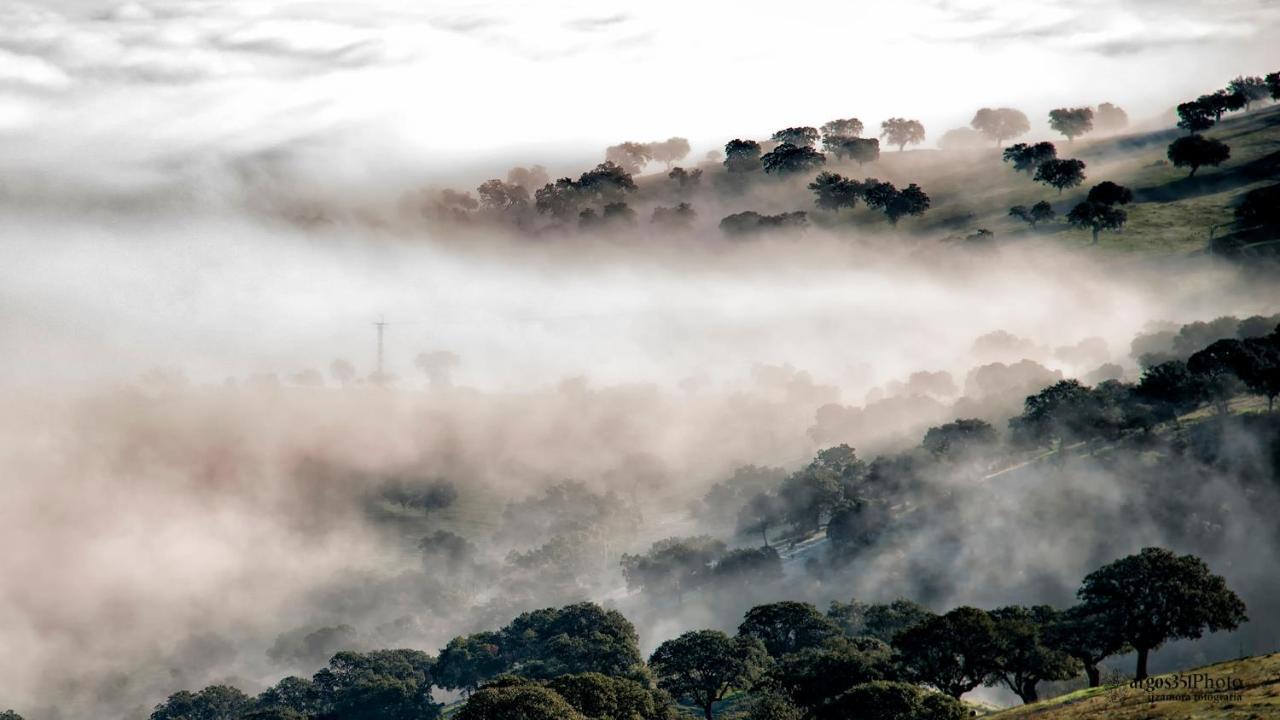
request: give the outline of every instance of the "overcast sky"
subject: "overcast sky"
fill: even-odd
[[[1136,119],[1160,114],[1183,96],[1219,87],[1236,74],[1280,69],[1280,4],[1271,0],[1019,0],[912,0],[802,3],[573,0],[498,3],[473,0],[176,0],[117,3],[94,0],[0,1],[0,161],[38,155],[42,164],[82,165],[86,153],[98,160],[155,161],[202,151],[255,152],[288,142],[342,137],[337,148],[368,157],[420,160],[433,169],[498,161],[552,163],[567,147],[594,154],[606,143],[684,135],[704,150],[734,136],[762,136],[782,125],[813,124],[853,114],[871,126],[893,114],[923,119],[931,142],[984,105],[1016,105],[1039,123],[1051,106],[1117,102]]]

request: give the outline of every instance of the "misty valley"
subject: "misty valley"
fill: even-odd
[[[1280,81],[1276,9],[1258,0],[1081,8],[1055,0],[999,8],[987,2],[813,3],[803,21],[779,10],[569,3],[532,9],[509,3],[401,2],[0,1],[0,720],[855,720],[1280,718]],[[882,56],[901,70],[834,79],[852,55]]]

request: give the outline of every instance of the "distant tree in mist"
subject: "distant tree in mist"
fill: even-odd
[[[1182,103],[1177,106],[1176,111],[1179,118],[1177,126],[1193,134],[1208,130],[1216,123],[1212,109],[1197,100]]]
[[[1217,166],[1230,158],[1230,147],[1221,141],[1196,134],[1178,138],[1169,145],[1167,151],[1167,157],[1175,167],[1190,167],[1189,177],[1193,177],[1201,166]]]
[[[783,129],[776,132],[771,136],[772,140],[780,144],[789,144],[800,147],[813,147],[817,142],[819,138],[819,132],[816,128],[804,126],[806,127],[792,127]]]
[[[972,419],[959,419],[940,426],[929,428],[922,440],[921,447],[937,458],[957,459],[972,455],[977,451],[988,448],[996,442],[997,436],[995,428],[984,420]]]
[[[545,168],[540,165],[534,165],[528,168],[516,167],[508,171],[507,178],[508,183],[519,186],[530,192],[545,185],[550,179]]]
[[[687,139],[679,137],[672,137],[664,141],[649,143],[649,151],[653,160],[663,163],[669,169],[675,163],[680,161],[689,155],[691,147]]]
[[[769,529],[783,524],[787,520],[786,503],[773,492],[763,491],[751,497],[741,508],[738,515],[737,531],[743,534],[752,534],[759,533],[764,546],[769,546],[768,535]]]
[[[476,192],[480,199],[480,204],[491,210],[500,211],[523,209],[528,205],[530,198],[530,192],[524,187],[514,183],[507,183],[497,179],[491,179],[477,187]]]
[[[644,143],[625,142],[607,148],[605,156],[606,162],[614,163],[630,174],[638,174],[648,162],[654,158],[649,145]]]
[[[698,214],[688,202],[682,202],[673,207],[667,207],[659,206],[654,208],[650,220],[651,224],[665,227],[671,229],[683,229],[691,227]]]
[[[712,568],[712,579],[716,592],[730,592],[745,593],[782,579],[784,575],[781,557],[775,549],[770,547],[730,549],[720,557]]]
[[[925,130],[923,126],[918,120],[914,120],[894,117],[881,122],[881,137],[887,139],[889,144],[898,146],[901,153],[907,144],[919,144],[925,140]]]
[[[1263,77],[1255,76],[1238,76],[1229,83],[1227,88],[1229,92],[1239,97],[1243,102],[1243,108],[1246,112],[1251,109],[1252,104],[1266,99],[1270,95],[1266,81]]]
[[[415,359],[415,366],[426,375],[429,384],[433,387],[448,387],[452,385],[452,373],[459,365],[462,359],[456,354],[449,351],[433,351],[418,354]]]
[[[1093,109],[1086,107],[1077,108],[1060,108],[1049,111],[1049,124],[1052,129],[1068,138],[1069,142],[1073,142],[1074,138],[1090,132],[1093,128]]]
[[[976,688],[999,669],[1000,647],[995,624],[989,614],[977,608],[960,607],[940,616],[936,616],[905,630],[893,639],[893,645],[898,652],[903,669],[912,680],[929,685],[955,699]]]
[[[334,359],[330,366],[330,375],[339,385],[344,387],[352,383],[355,379],[356,371],[353,365],[349,362],[343,359]]]
[[[917,185],[913,183],[900,191],[890,182],[878,182],[874,184],[867,180],[862,196],[868,207],[882,211],[894,226],[903,217],[910,215],[921,215],[929,209],[931,202],[929,196]]]
[[[1095,114],[1095,124],[1098,129],[1105,132],[1116,132],[1127,127],[1129,123],[1128,115],[1123,109],[1109,102],[1099,104]]]
[[[1226,586],[1224,578],[1213,574],[1203,560],[1191,555],[1178,555],[1164,548],[1145,548],[1141,552],[1113,561],[1086,576],[1077,594],[1083,611],[1091,615],[1117,639],[1137,652],[1136,681],[1148,678],[1148,658],[1151,651],[1160,648],[1167,640],[1200,638],[1204,631],[1234,630],[1248,619],[1244,602]]]
[[[668,178],[679,193],[687,193],[698,187],[704,172],[700,169],[687,170],[681,167],[675,167],[668,172]]]
[[[824,171],[817,176],[807,187],[815,194],[815,203],[820,209],[836,212],[843,208],[854,208],[863,191],[863,185],[859,182],[832,172]]]
[[[1055,188],[1061,193],[1064,189],[1080,185],[1086,178],[1084,171],[1087,164],[1077,159],[1051,159],[1038,164],[1033,178],[1036,182],[1040,182]]]
[[[838,119],[829,121],[821,126],[820,131],[824,138],[830,137],[843,138],[855,138],[860,136],[863,131],[864,127],[863,123],[857,118],[849,118],[845,119]]]
[[[1040,223],[1052,221],[1057,215],[1048,201],[1039,201],[1029,208],[1022,205],[1017,205],[1010,208],[1008,215],[1028,223],[1035,229]]]
[[[724,554],[726,547],[723,542],[706,536],[687,538],[670,538],[654,543],[648,552],[642,555],[623,554],[620,564],[628,589],[639,590],[656,595],[667,596],[682,599],[685,594],[697,589],[709,581],[714,563]]]
[[[831,136],[823,139],[824,150],[835,155],[838,160],[851,159],[862,165],[868,162],[878,161],[880,154],[879,140],[874,138],[842,137]]]
[[[1227,112],[1242,109],[1244,105],[1244,98],[1234,94],[1224,89],[1220,89],[1212,93],[1199,96],[1195,102],[1209,113],[1213,115],[1215,122],[1220,122],[1222,116]]]
[[[1127,215],[1125,211],[1108,204],[1086,200],[1073,207],[1066,216],[1068,223],[1075,227],[1089,229],[1092,234],[1092,243],[1097,245],[1100,233],[1105,230],[1119,231],[1127,220]]]
[[[1020,111],[1012,108],[982,108],[977,111],[970,124],[976,130],[991,140],[995,142],[998,147],[1006,140],[1023,135],[1031,130],[1027,116]]]
[[[1104,181],[1093,186],[1086,197],[1087,201],[1111,206],[1129,204],[1133,199],[1133,194],[1130,189],[1111,181]]]
[[[796,174],[811,171],[825,164],[826,156],[807,145],[796,145],[784,142],[778,145],[772,150],[761,157],[761,162],[764,172],[782,176]]]
[[[631,225],[635,224],[637,217],[637,213],[625,202],[618,201],[605,204],[602,209],[601,218],[605,224],[614,224]]]
[[[721,632],[712,630],[699,630],[686,633],[661,644],[650,658],[649,663],[659,686],[678,699],[686,700],[702,709],[706,720],[714,720],[713,707],[732,691],[750,687],[759,676],[767,664],[767,652],[757,639],[742,636],[731,638]]]
[[[985,141],[981,133],[969,127],[959,127],[946,131],[938,141],[939,148],[945,151],[955,151],[971,149],[984,145]]]
[[[324,385],[323,375],[318,371],[312,368],[307,368],[293,375],[292,380],[293,384],[302,387],[319,387]]]
[[[732,173],[745,173],[761,169],[761,159],[762,151],[759,143],[753,140],[734,139],[728,142],[724,147],[725,159],[723,163],[727,170]]]
[[[1007,163],[1012,163],[1015,171],[1033,174],[1042,163],[1056,159],[1057,155],[1056,148],[1051,142],[1045,141],[1033,144],[1021,143],[1015,144],[1005,149],[1002,154],[1002,160]]]

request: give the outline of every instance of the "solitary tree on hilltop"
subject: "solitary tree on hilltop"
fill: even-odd
[[[1178,555],[1164,548],[1145,548],[1140,553],[1122,558],[1102,567],[1086,576],[1078,593],[1083,610],[1092,615],[1119,640],[1131,646],[1137,652],[1136,681],[1148,678],[1148,659],[1151,651],[1174,639],[1198,639],[1205,631],[1233,630],[1248,620],[1244,603],[1234,592],[1227,588],[1224,578],[1211,573],[1204,561],[1192,555]]]
[[[1076,159],[1053,159],[1041,163],[1037,168],[1034,176],[1034,180],[1056,188],[1061,193],[1064,189],[1081,184],[1086,177],[1084,171],[1086,166],[1084,162]]]
[[[748,688],[758,676],[767,661],[767,656],[763,645],[755,638],[740,636],[732,639],[720,631],[701,630],[689,632],[661,644],[650,658],[649,664],[660,687],[679,699],[684,699],[702,708],[706,720],[714,720],[713,706],[732,690]]]
[[[1198,169],[1202,166],[1216,166],[1230,158],[1230,147],[1223,142],[1197,134],[1177,138],[1168,146],[1167,155],[1175,167],[1190,167],[1190,173],[1188,177],[1193,177]]]

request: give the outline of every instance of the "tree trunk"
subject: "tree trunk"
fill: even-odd
[[[1089,688],[1100,687],[1100,671],[1097,665],[1091,664],[1085,666],[1085,671],[1088,678]]]
[[[1193,165],[1191,171],[1189,175],[1189,177],[1194,177],[1195,174],[1198,169],[1199,165]]]
[[[1092,230],[1092,244],[1096,246],[1099,242],[1099,237],[1100,231],[1096,228]]]
[[[1038,701],[1038,695],[1036,687],[1037,683],[1033,680],[1028,680],[1023,682],[1018,694],[1025,705],[1033,704]]]
[[[768,525],[762,525],[762,538],[764,547],[768,548],[769,546],[767,533]]]
[[[708,703],[703,707],[706,720],[714,720],[712,709],[712,703]]]
[[[1135,676],[1135,680],[1140,681],[1148,678],[1148,664],[1149,648],[1137,648],[1137,666]]]

